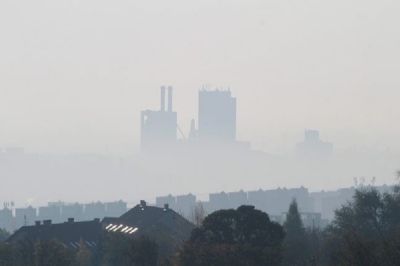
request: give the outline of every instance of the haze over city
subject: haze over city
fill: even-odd
[[[0,266],[367,266],[398,266],[400,259],[400,72],[400,1],[387,0],[36,0],[0,0]]]
[[[0,31],[2,35],[0,46],[0,147],[22,147],[25,151],[24,158],[0,161],[0,173],[3,183],[0,190],[0,201],[15,200],[19,205],[36,204],[57,200],[80,201],[121,199],[135,201],[142,198],[153,199],[158,195],[173,193],[188,193],[205,194],[213,191],[303,186],[315,190],[353,186],[353,177],[376,178],[378,184],[393,184],[400,156],[399,125],[400,110],[397,106],[399,97],[400,41],[398,12],[400,4],[394,1],[353,0],[349,1],[260,1],[212,0],[198,1],[77,1],[1,1],[0,6]],[[185,136],[189,134],[191,118],[198,119],[198,91],[202,89],[230,89],[237,102],[237,140],[250,142],[253,150],[265,152],[269,163],[235,165],[229,170],[226,165],[216,165],[208,171],[190,169],[189,165],[182,165],[182,171],[156,172],[152,167],[140,160],[140,111],[148,109],[159,110],[159,88],[163,85],[172,85],[174,89],[174,109],[178,114],[178,124]],[[317,169],[306,169],[293,159],[297,143],[303,141],[305,129],[318,129],[322,140],[333,144],[333,157],[330,162],[312,163]],[[24,169],[16,169],[16,162],[24,164]]]

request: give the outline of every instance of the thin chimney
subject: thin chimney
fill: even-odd
[[[164,113],[165,109],[165,94],[166,90],[165,86],[162,86],[161,89],[161,111],[163,111]]]
[[[168,112],[172,112],[173,110],[173,105],[171,104],[173,104],[172,100],[173,102],[173,89],[170,85],[168,88]]]

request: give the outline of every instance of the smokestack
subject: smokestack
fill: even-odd
[[[166,89],[163,85],[161,88],[161,111],[165,111],[165,93]]]
[[[196,139],[197,131],[196,133],[196,128],[195,119],[192,119],[191,122],[190,130],[189,135],[189,140],[194,140]]]
[[[170,85],[168,88],[168,112],[172,112],[173,110],[172,102],[173,96],[173,89]]]

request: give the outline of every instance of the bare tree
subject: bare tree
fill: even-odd
[[[202,203],[200,202],[198,202],[192,209],[190,219],[192,223],[199,227],[201,226],[206,216],[206,212],[205,211]]]

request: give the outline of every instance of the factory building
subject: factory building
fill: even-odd
[[[232,97],[230,90],[225,91],[217,90],[210,91],[202,90],[199,93],[198,127],[198,136],[200,141],[204,142],[208,142],[213,144],[226,142],[231,143],[236,141],[236,98]]]
[[[153,110],[145,110],[141,112],[141,151],[146,152],[167,150],[176,144],[177,138],[177,113],[173,111],[173,88],[169,86],[167,89],[164,85],[161,89],[161,99],[160,110],[155,111]],[[166,107],[166,92],[168,92],[168,101]]]
[[[321,141],[319,131],[315,130],[305,130],[304,141],[297,145],[297,155],[303,158],[309,158],[314,159],[321,158],[319,159],[327,158],[331,157],[333,153],[333,147],[332,143]]]
[[[198,96],[198,120],[193,119],[190,124],[190,131],[187,135],[179,128],[177,120],[177,112],[173,112],[173,88],[161,86],[161,97],[160,110],[146,110],[141,112],[141,151],[152,155],[178,152],[192,152],[197,153],[214,151],[242,152],[246,152],[250,150],[250,143],[236,140],[236,130],[237,100],[232,95],[230,90],[200,90]],[[178,141],[178,132],[182,137],[182,141]]]

